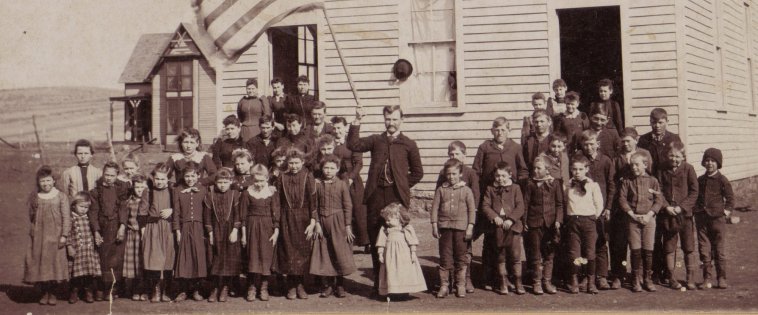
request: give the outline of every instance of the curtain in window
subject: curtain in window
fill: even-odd
[[[432,105],[437,105],[441,102],[448,102],[455,101],[455,92],[452,87],[451,72],[455,72],[455,41],[454,0],[413,0],[411,7],[412,36],[411,43],[413,50],[413,56],[414,74],[411,81],[412,86],[411,101],[413,106]]]

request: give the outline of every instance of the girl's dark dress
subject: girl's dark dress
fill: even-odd
[[[181,231],[181,240],[178,247],[176,259],[175,274],[176,278],[185,278],[190,279],[199,278],[203,278],[207,276],[207,262],[209,258],[207,254],[206,241],[203,224],[203,200],[208,192],[207,188],[199,184],[189,187],[183,185],[178,186],[173,193],[174,219],[172,223],[172,229]]]
[[[349,150],[344,143],[338,143],[334,150],[334,154],[341,158],[342,162],[339,177],[347,182],[351,178],[353,181],[349,188],[350,193],[352,200],[353,209],[352,216],[352,227],[355,237],[353,245],[358,246],[364,246],[369,244],[368,230],[367,225],[367,210],[366,206],[363,202],[365,188],[360,174],[363,164],[363,154],[359,152],[354,152]]]
[[[274,260],[274,255],[275,247],[269,240],[275,229],[279,227],[280,213],[280,197],[274,186],[270,186],[254,196],[248,191],[243,191],[240,197],[240,213],[241,219],[247,231],[247,249],[248,261],[245,267],[247,272],[265,275],[270,275]],[[283,238],[280,234],[279,239]]]
[[[337,178],[332,180],[316,182],[317,200],[317,211],[311,215],[320,223],[323,230],[323,236],[314,242],[311,259],[310,274],[324,276],[345,276],[355,272],[356,268],[350,243],[348,243],[346,227],[352,216],[352,203],[347,183]]]
[[[303,168],[297,173],[282,173],[277,189],[279,193],[281,208],[280,236],[276,252],[276,258],[275,271],[284,274],[298,276],[308,274],[311,252],[311,241],[306,239],[305,231],[310,222],[311,211],[315,211],[315,185],[312,173]]]
[[[240,228],[239,211],[239,197],[240,193],[236,190],[230,189],[225,192],[220,192],[215,186],[205,197],[203,204],[203,214],[205,227],[208,232],[213,232],[214,243],[211,247],[212,255],[210,274],[216,276],[236,276],[240,274],[241,266],[241,247],[240,242],[231,243],[228,239],[233,228]]]

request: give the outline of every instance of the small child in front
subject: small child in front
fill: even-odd
[[[482,206],[483,213],[493,226],[485,236],[485,243],[492,247],[488,249],[495,257],[499,279],[499,294],[508,295],[508,267],[514,272],[515,281],[515,292],[520,295],[525,293],[521,279],[521,246],[523,227],[522,218],[524,214],[524,204],[520,187],[513,182],[511,167],[507,162],[498,162],[494,171],[494,182],[486,190],[483,197]],[[506,262],[511,265],[507,267]]]
[[[439,253],[440,257],[439,272],[441,285],[437,294],[437,298],[443,298],[448,295],[450,270],[455,269],[456,297],[465,297],[466,289],[466,272],[468,265],[468,259],[467,242],[472,239],[476,212],[476,202],[472,191],[462,180],[463,166],[462,162],[456,159],[450,159],[444,164],[446,182],[435,191],[431,212],[432,233],[435,238],[439,239]]]
[[[71,205],[71,211],[72,227],[69,241],[66,248],[69,256],[69,265],[71,273],[69,304],[74,304],[78,302],[79,298],[79,292],[84,289],[85,295],[85,302],[90,303],[94,302],[93,293],[94,277],[101,277],[100,261],[99,256],[95,248],[95,243],[87,213],[92,202],[90,194],[86,192],[79,192],[73,198]]]
[[[700,258],[703,265],[703,281],[701,288],[707,289],[712,287],[714,261],[716,266],[717,287],[725,290],[728,286],[726,280],[726,254],[725,249],[726,225],[726,219],[734,208],[734,194],[729,180],[719,171],[722,167],[723,156],[721,150],[714,148],[705,150],[701,164],[705,167],[706,173],[698,178],[699,193],[694,212]]]
[[[695,274],[698,262],[695,251],[695,239],[693,213],[699,190],[697,176],[692,165],[685,161],[685,148],[683,142],[675,141],[669,147],[666,165],[659,170],[658,175],[662,190],[663,196],[668,204],[660,214],[662,224],[659,228],[663,237],[664,251],[669,278],[669,283],[672,289],[679,289],[683,286],[674,277],[677,244],[680,240],[686,268],[686,285],[688,290],[695,290]]]
[[[201,166],[190,160],[183,166],[182,183],[175,187],[173,194],[174,218],[172,226],[176,236],[177,244],[176,264],[174,268],[174,274],[177,279],[181,279],[179,293],[173,301],[178,302],[186,300],[188,296],[186,292],[192,292],[192,298],[196,301],[203,300],[200,290],[200,283],[207,275],[207,264],[205,236],[203,222],[203,201],[208,191],[206,187],[199,183]]]
[[[342,160],[335,155],[330,154],[322,157],[320,162],[321,178],[316,179],[316,199],[317,203],[311,214],[311,220],[312,232],[311,238],[315,238],[313,245],[309,273],[320,277],[322,282],[320,297],[325,298],[333,294],[339,298],[347,297],[344,285],[344,277],[356,271],[351,244],[355,237],[352,231],[352,200],[347,182],[336,177]]]
[[[143,175],[135,173],[127,183],[131,186],[128,196],[121,202],[120,221],[121,225],[126,227],[126,233],[125,240],[126,244],[124,257],[123,272],[126,288],[132,296],[132,301],[147,301],[147,294],[143,292],[144,289],[142,284],[143,272],[143,260],[142,241],[138,219],[139,211],[139,207],[143,198],[148,198],[142,195],[147,188],[147,178]],[[122,161],[122,165],[129,164]]]
[[[525,247],[530,247],[528,260],[534,271],[533,293],[540,296],[545,292],[552,294],[558,293],[551,281],[553,272],[553,261],[560,237],[560,228],[562,224],[564,215],[564,203],[562,183],[551,176],[545,162],[542,158],[537,158],[534,163],[533,176],[526,185],[524,193],[524,203],[526,208],[524,220],[524,227],[526,231],[526,238]]]
[[[384,222],[378,235],[376,244],[380,266],[378,290],[380,296],[387,296],[391,294],[405,294],[428,290],[416,252],[419,241],[414,229],[410,224],[411,217],[401,203],[392,203],[381,210],[380,215]]]
[[[239,230],[241,226],[239,214],[239,198],[240,194],[238,190],[231,189],[232,181],[232,173],[226,169],[221,169],[216,174],[214,187],[209,190],[203,201],[203,220],[211,248],[212,256],[210,267],[210,274],[214,279],[213,290],[208,298],[208,302],[226,302],[229,289],[233,277],[239,276],[241,269],[241,252],[239,240]]]
[[[631,252],[632,269],[635,277],[633,283],[633,292],[642,292],[643,270],[644,270],[644,288],[651,292],[657,291],[652,280],[653,251],[656,226],[656,221],[654,217],[666,203],[662,196],[658,180],[647,174],[646,170],[650,163],[648,157],[641,153],[634,153],[631,158],[631,166],[633,177],[624,179],[619,194],[619,203],[622,210],[630,216],[628,228],[629,245]]]
[[[604,208],[602,193],[599,184],[586,176],[589,169],[589,160],[583,155],[577,155],[572,158],[570,166],[572,177],[566,189],[567,204],[566,211],[567,216],[566,220],[569,257],[571,263],[569,291],[573,294],[579,294],[578,275],[581,265],[586,265],[587,280],[587,292],[593,294],[598,293],[595,283],[595,247],[598,236],[596,223]]]

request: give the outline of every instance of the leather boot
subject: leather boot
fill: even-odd
[[[84,301],[87,303],[93,303],[94,301],[94,297],[92,289],[89,287],[85,287],[85,297]]]
[[[168,290],[170,280],[165,279],[161,279],[163,280],[160,280],[160,286],[161,302],[171,302],[171,298],[169,296],[169,288]]]
[[[455,271],[456,298],[457,297],[461,298],[465,297],[466,293],[466,279],[467,265],[463,264],[462,265],[459,269]]]
[[[47,304],[52,306],[57,304],[56,287],[56,286],[53,281],[53,283],[51,283],[49,287]]]
[[[500,286],[499,290],[497,292],[502,295],[507,295],[508,293],[508,281],[507,277],[508,277],[507,271],[506,264],[505,262],[501,263],[498,263],[497,268],[499,278]]]
[[[269,299],[268,285],[269,281],[267,276],[262,276],[265,277],[261,280],[260,293],[260,297],[261,301],[268,301]]]
[[[207,300],[209,303],[213,303],[217,301],[217,297],[219,292],[219,290],[218,286],[214,286],[211,291]]]
[[[150,301],[152,303],[156,303],[161,302],[161,282],[164,280],[153,280],[154,282],[153,290],[152,295]]]
[[[695,266],[687,266],[686,275],[686,286],[687,290],[693,290],[697,289],[696,282],[695,283],[696,271]]]
[[[552,277],[554,272],[553,267],[554,264],[552,260],[548,260],[543,262],[543,269],[542,273],[543,285],[545,292],[549,294],[557,294],[557,289],[552,283]]]
[[[523,286],[522,279],[522,265],[520,261],[516,262],[515,262],[513,267],[514,269],[514,275],[515,281],[514,290],[517,295],[522,295],[526,293],[526,292]]]
[[[542,264],[538,263],[534,263],[536,264],[532,264],[533,274],[533,293],[536,295],[540,295],[544,294],[544,292],[542,286],[543,268]]]
[[[227,284],[223,284],[221,289],[219,293],[218,300],[220,302],[226,302],[227,300],[229,288]]]
[[[717,272],[717,287],[721,289],[727,289],[728,285],[726,279],[726,264],[725,262],[721,260],[717,260],[716,268]]]
[[[347,296],[347,294],[344,287],[344,277],[342,276],[337,276],[336,279],[335,287],[336,285],[335,296],[338,298],[343,298]]]
[[[443,298],[447,296],[449,292],[449,279],[450,271],[446,270],[441,267],[438,268],[440,280],[440,286],[436,296],[438,298]]]
[[[700,289],[708,289],[712,288],[713,268],[713,266],[711,262],[704,262],[702,266],[703,270],[703,282],[700,287]]]
[[[642,290],[641,281],[642,283],[642,256],[641,249],[632,249],[631,252],[631,260],[633,276],[633,285],[632,292],[641,292]]]
[[[580,269],[580,267],[573,263],[572,263],[570,267],[570,278],[568,288],[570,293],[573,294],[578,294],[579,292],[578,274]]]
[[[293,300],[297,298],[297,283],[294,278],[296,277],[294,276],[289,275],[291,276],[287,276],[286,281],[288,288],[286,295],[286,299]]]
[[[643,250],[643,268],[645,276],[644,281],[644,287],[647,291],[652,292],[656,292],[657,290],[654,283],[652,279],[653,269],[652,270],[653,264],[653,251],[647,250]]]
[[[475,292],[475,288],[472,281],[471,280],[471,269],[470,260],[472,259],[469,259],[469,264],[467,264],[466,273],[466,283],[465,290],[466,288],[466,293],[471,293]]]
[[[79,291],[78,287],[74,286],[72,286],[70,290],[70,296],[68,301],[70,304],[74,304],[78,302],[79,300]]]
[[[332,277],[322,276],[321,279],[321,291],[319,295],[319,297],[324,298],[326,298],[332,295],[334,291]]]
[[[596,261],[594,260],[588,260],[587,264],[586,266],[588,275],[587,278],[587,293],[594,294],[598,294],[599,292],[596,286],[596,277],[595,273],[596,265]]]
[[[682,286],[675,278],[674,274],[676,265],[675,264],[675,253],[671,252],[673,253],[666,253],[665,259],[666,261],[666,267],[669,278],[668,280],[670,288],[674,289],[679,290]]]
[[[296,289],[296,293],[298,298],[301,299],[308,299],[308,295],[304,287],[304,277],[302,276],[297,276],[297,281],[298,281]]]

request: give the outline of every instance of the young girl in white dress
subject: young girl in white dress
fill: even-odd
[[[413,228],[410,224],[410,218],[406,209],[400,203],[393,203],[382,209],[380,214],[385,222],[379,233],[376,244],[381,264],[379,278],[379,294],[385,297],[389,294],[401,294],[418,292],[427,290],[426,284],[416,252],[419,241]]]

